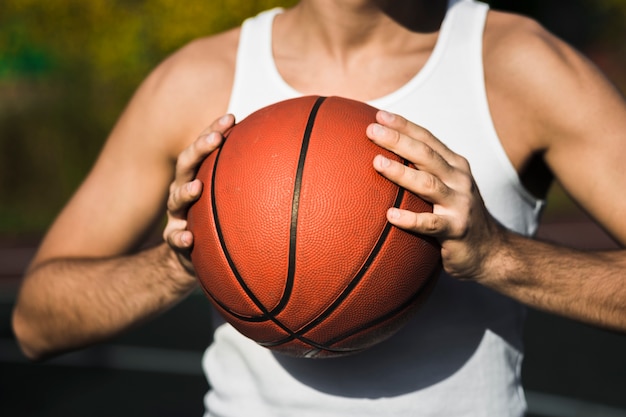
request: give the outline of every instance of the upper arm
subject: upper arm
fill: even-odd
[[[226,111],[232,75],[232,54],[224,51],[222,57],[210,54],[210,48],[218,39],[208,39],[193,43],[166,60],[150,74],[138,89],[112,131],[91,171],[59,215],[45,237],[35,258],[34,264],[56,257],[94,257],[119,255],[134,249],[163,216],[169,185],[172,179],[177,155],[198,135],[203,128]]]
[[[495,64],[486,74],[492,81],[492,94],[504,104],[502,109],[494,109],[495,115],[506,121],[506,128],[501,124],[506,148],[514,155],[523,155],[517,161],[517,169],[523,169],[524,158],[532,154],[541,154],[554,176],[575,201],[619,241],[626,245],[626,224],[620,216],[626,208],[626,166],[623,159],[626,154],[626,104],[622,96],[595,66],[581,54],[530,20],[512,16],[501,16],[501,21],[494,19],[496,24],[514,26],[507,36],[487,38],[489,55],[485,58]]]
[[[551,122],[547,124],[547,133],[550,134],[546,146],[545,159],[566,191],[613,236],[622,244],[626,244],[626,224],[622,217],[626,207],[626,166],[624,157],[626,156],[626,105],[622,97],[597,70],[582,59],[575,59],[573,64],[564,71],[564,76],[559,79],[561,93],[553,92],[559,99],[558,104],[553,106]]]

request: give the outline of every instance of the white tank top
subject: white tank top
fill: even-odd
[[[524,309],[520,304],[474,283],[461,282],[443,274],[427,302],[403,329],[388,340],[362,353],[347,357],[322,360],[292,358],[273,353],[241,335],[228,324],[217,323],[213,342],[204,355],[203,364],[211,389],[205,398],[207,416],[299,416],[341,417],[350,416],[523,416],[526,407],[520,379]],[[525,236],[535,232],[543,202],[535,199],[524,189],[495,132],[486,97],[482,61],[482,37],[488,8],[485,4],[469,0],[451,0],[435,48],[422,70],[404,86],[390,94],[370,102],[373,106],[399,114],[427,128],[453,150],[468,159],[488,210],[505,226]],[[241,33],[234,82],[229,109],[240,120],[255,110],[272,103],[301,95],[282,79],[273,61],[271,33],[273,18],[281,9],[272,9],[244,22]]]

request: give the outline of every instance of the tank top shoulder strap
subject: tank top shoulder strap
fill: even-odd
[[[280,76],[275,66],[272,49],[272,27],[275,16],[284,10],[281,8],[273,8],[248,19],[243,22],[241,29],[236,61],[234,80],[228,111],[236,116],[239,121],[252,112],[270,103],[293,97],[298,94],[290,88]]]
[[[445,44],[442,52],[447,60],[471,59],[472,66],[478,61],[482,62],[482,50],[483,36],[487,13],[489,9],[488,5],[484,3],[471,0],[451,0],[453,4],[450,8],[440,34],[442,36],[441,43]],[[456,71],[466,67],[470,62],[465,61],[465,65],[456,66]],[[475,69],[482,71],[482,63]]]

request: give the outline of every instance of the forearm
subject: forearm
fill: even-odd
[[[558,246],[544,242],[536,241],[511,233],[505,233],[504,244],[487,265],[486,274],[478,280],[483,284],[520,301],[532,307],[612,330],[626,331],[626,252],[620,251],[588,252]]]
[[[164,244],[130,256],[101,259],[54,259],[43,263],[30,270],[22,286],[14,312],[13,327],[19,342],[26,355],[34,359],[41,359],[61,352],[86,346],[109,338],[168,309],[192,291],[195,286],[195,279],[185,272],[167,246]]]

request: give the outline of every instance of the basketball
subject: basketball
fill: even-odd
[[[195,236],[191,259],[203,291],[225,320],[245,336],[272,350],[299,357],[333,357],[359,352],[392,336],[418,308],[436,281],[440,267],[440,249],[434,240],[406,232],[386,222],[386,210],[393,206],[417,212],[432,211],[432,206],[378,174],[371,165],[375,155],[382,154],[398,161],[402,159],[372,143],[366,136],[366,126],[375,121],[376,109],[364,103],[337,97],[306,96],[277,103],[252,113],[226,133],[223,145],[201,164],[197,176],[204,184],[202,195],[188,212],[188,227]]]

